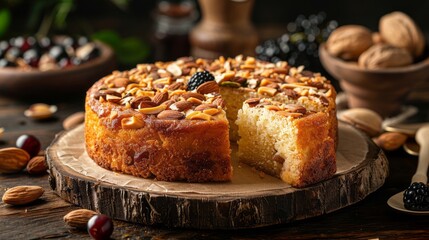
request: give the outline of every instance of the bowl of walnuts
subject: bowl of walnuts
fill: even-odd
[[[87,89],[97,80],[113,71],[117,67],[113,50],[109,46],[97,41],[92,41],[83,36],[78,37],[62,36],[36,38],[31,36],[20,36],[0,41],[0,95],[17,99],[42,100],[64,99],[84,95]]]
[[[345,25],[338,28],[331,34],[326,43],[322,44],[319,49],[320,59],[323,66],[332,76],[338,80],[342,89],[346,94],[349,108],[367,108],[375,111],[385,118],[398,114],[407,98],[417,85],[429,79],[429,59],[424,36],[421,30],[409,16],[401,12],[392,12],[381,17],[379,24],[379,32],[373,32],[364,26],[356,25]]]

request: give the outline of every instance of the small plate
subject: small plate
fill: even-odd
[[[429,211],[416,211],[405,209],[403,202],[403,197],[404,191],[403,191],[394,195],[388,199],[387,203],[390,207],[394,209],[408,214],[417,215],[429,215]]]

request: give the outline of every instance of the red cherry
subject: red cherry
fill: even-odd
[[[105,239],[109,239],[112,233],[114,228],[112,220],[107,216],[102,214],[98,215],[95,215],[88,220],[87,227],[88,233],[89,233],[91,237],[97,240]]]
[[[16,144],[17,147],[27,151],[31,158],[37,155],[39,152],[41,148],[41,145],[39,140],[34,136],[25,134],[26,135],[22,135],[17,139]]]

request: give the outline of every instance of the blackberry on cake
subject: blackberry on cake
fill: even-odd
[[[188,84],[187,90],[190,91],[194,90],[195,89],[199,86],[206,82],[211,81],[212,81],[215,79],[213,75],[210,72],[206,71],[201,71],[203,72],[198,72],[193,75],[192,76],[189,81]]]

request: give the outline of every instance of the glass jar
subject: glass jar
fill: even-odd
[[[195,7],[195,3],[191,0],[158,0],[153,16],[154,20],[153,48],[153,57],[155,61],[170,61],[185,56],[189,56],[190,52],[189,33],[193,26],[198,15]]]

